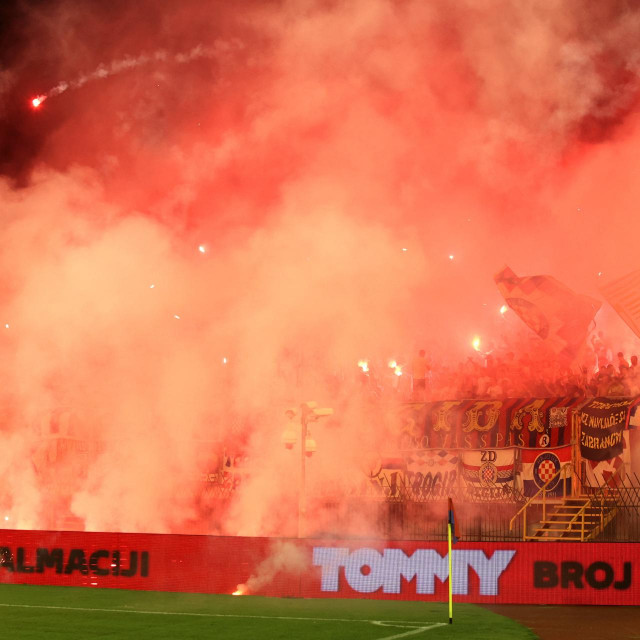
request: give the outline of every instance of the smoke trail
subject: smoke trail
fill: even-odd
[[[100,80],[153,63],[172,63],[181,65],[186,64],[198,59],[210,59],[221,60],[242,49],[243,45],[238,39],[228,40],[217,39],[212,46],[206,46],[199,44],[187,51],[173,54],[161,49],[151,54],[141,54],[135,57],[129,56],[113,61],[107,64],[101,64],[93,71],[70,81],[61,81],[45,93],[37,96],[32,101],[34,107],[38,107],[49,98],[61,95],[67,91],[78,89],[90,82]]]

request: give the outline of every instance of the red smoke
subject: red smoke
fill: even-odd
[[[47,53],[47,126],[31,159],[31,182],[20,190],[7,180],[1,184],[0,295],[3,323],[0,396],[5,413],[1,503],[14,526],[56,526],[55,513],[70,513],[86,529],[168,531],[195,529],[218,533],[289,534],[296,531],[298,457],[281,446],[285,409],[311,399],[335,409],[335,417],[311,428],[319,450],[307,463],[309,495],[340,495],[362,479],[362,458],[380,453],[392,441],[391,422],[350,386],[360,373],[358,361],[407,363],[419,346],[452,366],[472,353],[473,336],[481,335],[483,348],[510,332],[492,276],[505,263],[521,274],[549,273],[580,293],[597,296],[599,277],[615,277],[637,267],[633,241],[638,226],[636,165],[639,13],[613,3],[550,2],[534,6],[498,0],[488,3],[373,0],[340,3],[252,2],[231,9],[229,4],[191,1],[159,10],[153,3],[105,7],[92,14],[64,1],[47,10],[47,20],[31,19],[22,64],[0,78],[0,114],[22,73]],[[243,487],[212,516],[199,493],[203,474],[238,456],[227,472]],[[625,327],[605,311],[598,322],[622,344],[635,344]],[[362,532],[373,525],[343,506],[345,527]],[[324,523],[323,500],[309,498],[310,521]],[[59,446],[56,430],[74,435]]]

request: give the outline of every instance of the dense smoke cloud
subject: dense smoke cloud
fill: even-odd
[[[252,471],[223,518],[211,526],[216,533],[294,534],[297,459],[280,444],[285,408],[313,398],[336,409],[336,417],[317,426],[318,453],[309,464],[309,486],[318,490],[360,478],[359,459],[389,443],[388,421],[370,413],[366,399],[344,393],[339,383],[354,379],[358,359],[409,358],[420,345],[455,362],[469,354],[474,333],[496,341],[506,329],[497,311],[502,302],[491,277],[506,262],[519,274],[550,273],[581,293],[597,296],[599,278],[613,278],[637,267],[632,238],[637,230],[635,164],[640,12],[625,2],[436,2],[373,0],[346,2],[211,3],[190,1],[160,10],[154,3],[96,3],[92,10],[72,2],[20,4],[7,12],[0,83],[1,216],[0,295],[5,445],[2,504],[14,526],[50,526],[53,509],[69,509],[87,529],[179,531],[200,526],[195,494],[206,457],[241,451]],[[40,435],[57,414],[79,441],[98,442],[94,450],[66,456],[46,450]],[[622,344],[633,344],[633,336],[605,310],[599,324]],[[49,95],[38,111],[29,109],[30,98]]]

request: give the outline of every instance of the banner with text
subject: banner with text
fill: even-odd
[[[496,489],[500,491],[512,484],[514,479],[514,448],[506,449],[471,451],[464,451],[462,461],[462,475],[467,491],[472,495],[482,499],[484,487]]]
[[[630,409],[639,402],[639,398],[617,398],[598,397],[590,400],[579,409],[577,414],[581,429],[580,440],[580,447],[581,455],[585,460],[598,461],[609,460],[621,455],[623,450],[623,431],[628,425]]]
[[[622,454],[611,459],[598,461],[592,460],[587,460],[585,467],[587,484],[593,487],[603,487],[604,485],[615,486],[624,484],[627,474],[631,469],[631,464],[629,440],[629,431],[623,432],[623,449]]]
[[[403,450],[428,449],[490,449],[515,447],[536,448],[551,448],[569,444],[571,437],[570,415],[573,408],[579,406],[580,401],[574,398],[517,398],[482,400],[458,400],[402,405],[399,416],[399,447]]]
[[[247,594],[286,597],[326,597],[437,601],[447,601],[449,566],[446,542],[374,540],[282,539],[172,535],[0,530],[0,582],[6,583],[229,594]],[[453,594],[456,601],[484,603],[640,605],[640,565],[637,561],[640,543],[596,544],[537,542],[488,543],[464,542],[464,536],[453,552]]]

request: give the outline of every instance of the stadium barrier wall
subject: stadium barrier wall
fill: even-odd
[[[443,601],[447,599],[448,560],[446,542],[312,539],[289,539],[143,534],[0,530],[0,583],[73,586],[229,594],[239,589],[250,594],[285,597],[327,597]],[[453,598],[459,602],[609,605],[640,605],[639,543],[461,543],[453,547]]]

